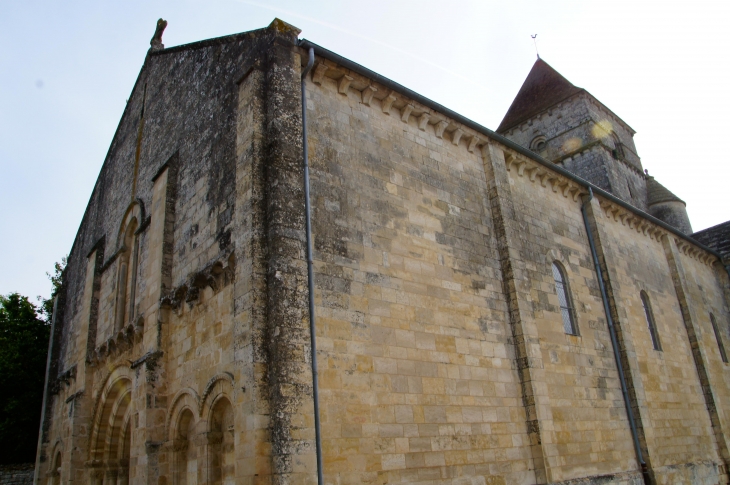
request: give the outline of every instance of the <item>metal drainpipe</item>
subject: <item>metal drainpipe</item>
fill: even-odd
[[[648,471],[647,466],[643,458],[640,446],[633,413],[630,403],[623,368],[620,357],[614,323],[611,316],[607,294],[604,283],[603,277],[586,211],[586,206],[590,203],[593,198],[593,192],[591,187],[589,187],[589,196],[584,201],[581,207],[581,210],[596,271],[604,308],[608,324],[609,333],[611,338],[614,355],[619,375],[620,383],[632,435],[636,456],[641,468],[643,479],[645,484],[652,484]]]
[[[313,385],[314,415],[315,421],[315,437],[318,485],[323,485],[323,473],[319,401],[315,322],[315,311],[314,288],[312,241],[311,222],[310,188],[308,150],[306,104],[306,76],[313,66],[314,60],[314,49],[310,47],[308,51],[308,62],[301,74],[302,123],[304,180],[306,224],[306,238],[310,324],[311,352],[311,362]]]

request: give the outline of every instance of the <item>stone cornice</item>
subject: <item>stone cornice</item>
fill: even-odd
[[[611,201],[605,199],[599,198],[599,203],[607,218],[616,222],[620,222],[622,225],[634,230],[638,233],[648,237],[660,243],[664,237],[673,237],[679,250],[684,254],[708,266],[712,267],[716,262],[720,262],[717,256],[684,240],[678,238],[667,230]]]
[[[330,81],[338,93],[345,96],[352,95],[359,97],[361,103],[374,109],[379,108],[383,114],[399,119],[404,123],[409,124],[413,122],[420,131],[432,131],[437,138],[449,140],[455,146],[463,146],[470,153],[477,153],[479,148],[487,143],[488,139],[474,130],[418,102],[331,61],[320,57],[312,70],[311,81],[315,84],[320,86]]]
[[[464,139],[469,141],[463,145],[471,152],[483,149],[491,140],[500,145],[506,154],[510,154],[543,171],[552,174],[547,183],[543,182],[544,174],[539,180],[547,185],[550,180],[565,181],[570,180],[573,185],[581,188],[583,193],[587,193],[589,187],[593,189],[595,195],[610,200],[614,198],[617,202],[611,202],[625,210],[654,224],[686,242],[718,258],[716,254],[688,236],[608,193],[598,187],[558,166],[552,171],[553,164],[526,148],[493,131],[374,72],[306,40],[299,43],[303,59],[307,58],[305,48],[314,47],[316,57],[316,67],[312,71],[312,82],[320,86],[325,79],[330,79],[339,93],[339,80],[344,74],[352,77],[347,86],[347,92],[360,97],[362,103],[370,107],[381,107],[385,115],[390,115],[392,109],[397,109],[402,121],[403,119],[400,109],[410,103],[413,107],[407,118],[422,116],[425,112],[429,114],[428,121],[422,124],[425,132],[426,125],[433,126],[435,136],[442,139],[446,135],[451,141]],[[538,178],[538,172],[532,173],[523,168],[523,174],[528,173],[531,177]],[[556,192],[561,188],[565,190],[567,183],[561,181]],[[461,132],[459,137],[455,136],[460,127]],[[568,190],[566,197],[576,190]],[[421,125],[419,118],[419,130]],[[591,97],[590,93],[584,92]]]
[[[542,187],[550,187],[554,193],[558,193],[565,197],[571,197],[574,201],[578,201],[582,195],[587,195],[588,191],[582,186],[556,172],[550,170],[519,154],[504,151],[505,161],[507,171],[522,178],[526,176],[529,181],[534,183],[539,182]]]

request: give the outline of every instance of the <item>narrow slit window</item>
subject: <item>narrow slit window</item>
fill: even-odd
[[[563,270],[557,262],[553,262],[552,266],[552,270],[559,302],[560,309],[562,317],[565,333],[573,335],[577,335],[578,334],[575,322],[573,306],[568,283]]]
[[[726,364],[728,361],[727,355],[724,346],[719,329],[716,322],[714,315],[710,313],[711,322],[714,332],[719,349],[722,360]]]
[[[648,296],[644,290],[640,294],[649,332],[651,337],[654,350],[660,351],[662,350],[656,326],[655,321],[649,300]]]

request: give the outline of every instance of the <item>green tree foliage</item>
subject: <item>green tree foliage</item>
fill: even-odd
[[[0,390],[0,464],[33,462],[35,457],[42,402],[50,327],[50,323],[39,317],[45,313],[44,309],[39,309],[25,297],[15,293],[0,297]]]
[[[62,275],[67,263],[67,257],[63,257],[60,263],[56,262],[54,266],[54,274],[46,273],[52,285],[52,290],[50,298],[46,299],[39,296],[38,299],[41,303],[40,308],[40,313],[46,321],[50,323],[52,318],[54,297],[56,297],[61,287],[62,281]]]

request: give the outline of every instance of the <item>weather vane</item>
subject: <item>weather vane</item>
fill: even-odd
[[[537,56],[538,59],[540,59],[539,53],[536,42],[536,38],[538,34],[533,34],[535,35],[531,35],[531,37],[533,40]]]

